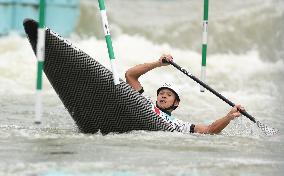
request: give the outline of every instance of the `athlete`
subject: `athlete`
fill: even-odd
[[[241,114],[238,110],[245,110],[241,105],[237,105],[230,110],[226,116],[217,120],[210,125],[200,124],[192,124],[188,122],[184,122],[180,120],[175,118],[171,115],[172,111],[176,109],[179,105],[180,101],[179,93],[179,89],[172,84],[166,83],[157,89],[157,97],[156,104],[153,104],[153,111],[154,111],[168,123],[173,126],[174,131],[186,133],[192,133],[213,134],[217,134],[221,132],[230,122],[232,120],[240,116]],[[169,65],[169,63],[163,63],[162,60],[165,59],[168,61],[172,61],[173,57],[170,55],[163,54],[158,61],[147,63],[137,65],[131,68],[126,71],[125,76],[127,83],[140,93],[142,94],[144,91],[142,86],[138,79],[142,75],[155,68]]]

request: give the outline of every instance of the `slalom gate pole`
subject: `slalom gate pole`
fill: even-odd
[[[104,28],[105,40],[107,45],[109,58],[110,59],[111,67],[113,74],[114,84],[117,85],[120,83],[118,74],[117,73],[115,63],[115,58],[112,43],[110,32],[110,31],[107,18],[105,4],[104,0],[98,0],[100,11],[102,20],[103,30]]]
[[[42,76],[44,64],[45,46],[45,28],[44,30],[45,22],[45,0],[40,0],[39,9],[39,22],[38,33],[37,52],[37,74],[36,93],[35,112],[35,123],[37,124],[41,124],[42,114]]]
[[[201,80],[204,82],[206,82],[206,65],[207,49],[207,44],[208,28],[208,12],[209,0],[204,0],[204,9],[203,22],[203,26],[202,43],[202,57],[201,74]],[[204,87],[201,86],[200,89],[201,92],[203,92],[205,91]]]

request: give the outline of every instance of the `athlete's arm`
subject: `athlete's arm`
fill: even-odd
[[[173,59],[171,55],[167,55],[163,54],[158,61],[156,61],[148,63],[140,64],[133,67],[127,70],[125,74],[126,82],[136,90],[138,91],[142,89],[142,86],[138,79],[139,79],[140,76],[155,68],[163,66],[169,65],[168,63],[164,63],[163,64],[162,59],[166,59],[168,61],[172,61]]]
[[[239,109],[244,110],[244,108],[240,105],[236,105],[236,106],[232,108],[228,114],[224,117],[220,119],[217,120],[210,125],[206,125],[200,124],[195,125],[194,132],[198,133],[207,134],[217,134],[221,132],[230,122],[232,120],[240,116],[242,114],[237,110]]]

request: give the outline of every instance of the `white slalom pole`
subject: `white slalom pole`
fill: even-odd
[[[45,52],[44,54],[45,48],[45,31],[44,27],[45,19],[45,0],[40,0],[39,13],[39,22],[38,33],[37,52],[37,75],[36,94],[35,113],[35,124],[41,124],[42,114],[42,108],[43,110],[42,103],[42,76],[44,64],[44,58]]]
[[[101,14],[102,22],[104,30],[106,43],[107,45],[109,57],[111,65],[111,67],[113,74],[114,84],[116,85],[120,84],[119,77],[116,70],[115,61],[116,61],[115,58],[112,43],[110,32],[110,31],[107,18],[105,6],[104,0],[98,0],[100,10]]]
[[[201,80],[204,82],[206,82],[206,62],[207,48],[207,44],[208,28],[208,10],[209,0],[204,0],[204,10],[203,23],[203,27],[202,44],[202,58],[201,75]],[[201,86],[200,89],[201,92],[203,92],[205,91],[204,87]]]

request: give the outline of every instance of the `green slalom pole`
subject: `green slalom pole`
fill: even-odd
[[[208,12],[209,0],[204,0],[204,8],[203,23],[203,27],[202,44],[202,57],[201,74],[201,80],[204,82],[206,82],[206,65],[207,49],[207,44],[208,28]],[[201,92],[203,92],[205,91],[204,87],[201,86],[200,89]]]
[[[98,0],[100,10],[102,21],[104,31],[105,35],[105,38],[108,50],[109,60],[110,58],[111,67],[113,74],[114,84],[117,85],[120,83],[119,80],[119,78],[116,70],[115,63],[115,58],[112,43],[110,32],[110,31],[107,18],[105,5],[104,0]]]
[[[44,54],[45,48],[45,28],[44,30],[45,22],[45,0],[40,0],[39,11],[39,22],[38,33],[37,52],[37,74],[36,93],[35,113],[35,123],[37,124],[41,124],[42,114],[42,76],[44,64],[44,58],[45,52]]]

